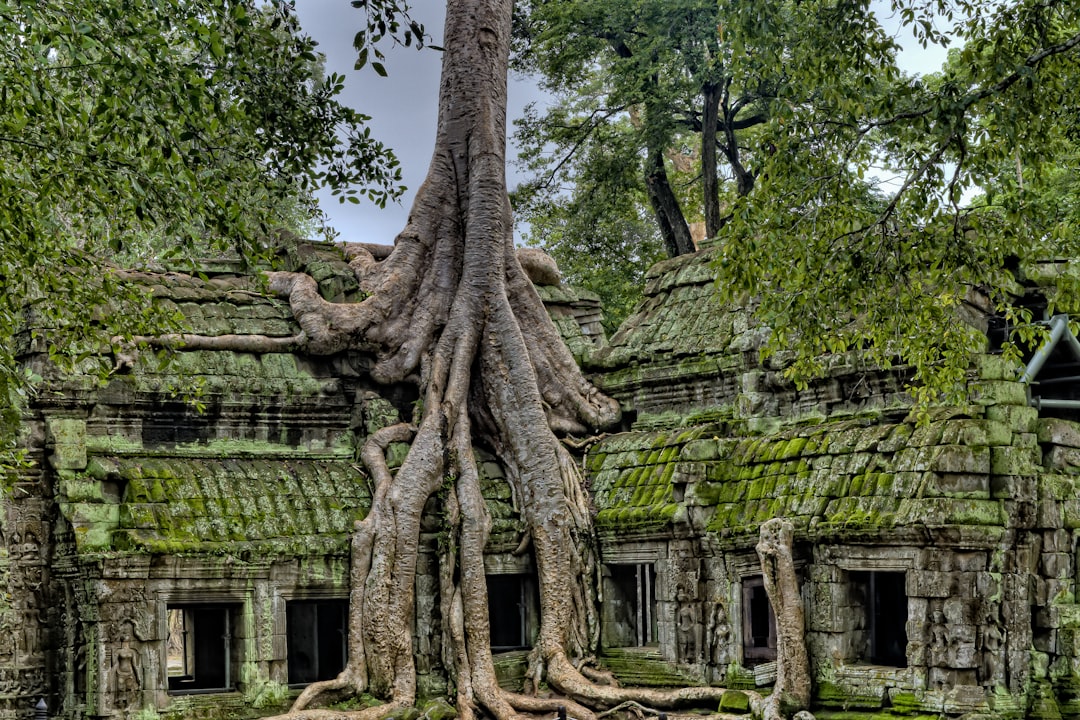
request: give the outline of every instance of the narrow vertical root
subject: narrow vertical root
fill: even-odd
[[[760,558],[765,588],[774,610],[777,629],[777,678],[773,692],[763,709],[763,717],[770,720],[783,717],[781,704],[801,709],[809,705],[811,694],[809,663],[805,642],[805,619],[793,555],[793,526],[789,521],[775,517],[760,527],[760,539],[756,548]]]
[[[323,695],[345,692],[358,695],[367,689],[367,671],[363,640],[359,633],[364,605],[364,590],[371,561],[374,515],[383,505],[393,478],[386,461],[386,451],[391,443],[408,442],[415,436],[416,428],[403,423],[380,429],[368,437],[361,452],[361,457],[369,471],[373,483],[372,510],[365,519],[357,524],[351,541],[350,600],[356,620],[350,623],[347,665],[335,679],[313,683],[304,689],[293,704],[290,715],[308,708]]]
[[[465,621],[465,635],[470,683],[476,701],[498,720],[511,720],[516,715],[498,685],[490,645],[490,625],[484,561],[484,550],[490,533],[491,521],[480,487],[479,475],[473,450],[467,407],[462,407],[451,442],[457,458],[459,472],[456,485],[457,500],[462,512],[460,556],[460,586],[456,589],[461,597]]]

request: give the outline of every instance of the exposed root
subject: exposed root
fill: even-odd
[[[645,706],[633,701],[628,701],[601,713],[597,714],[597,720],[601,720],[616,713],[630,710],[636,718],[655,717],[661,720],[746,720],[747,715],[738,715],[726,713],[715,713],[707,715],[694,714],[690,715],[680,715]]]
[[[608,437],[608,433],[602,433],[581,438],[570,437],[568,436],[560,438],[561,442],[567,447],[572,450],[579,452],[586,450],[593,445]]]
[[[262,719],[265,720],[379,720],[399,710],[409,707],[411,703],[392,702],[357,710],[309,709],[303,710],[293,710],[284,714]]]
[[[364,639],[360,632],[364,605],[365,581],[370,568],[371,550],[374,534],[374,513],[369,513],[368,517],[357,524],[352,540],[351,594],[350,601],[358,620],[349,624],[349,656],[345,669],[334,679],[311,684],[298,696],[288,716],[292,718],[307,717],[299,714],[324,695],[346,692],[357,696],[367,689],[367,666]],[[372,508],[383,505],[393,479],[384,454],[391,443],[411,441],[417,429],[404,423],[379,429],[368,438],[361,452],[361,458],[370,472],[373,484]]]
[[[391,249],[349,245],[350,263],[367,298],[353,305],[326,303],[309,275],[271,272],[269,289],[286,297],[304,334],[295,338],[308,353],[325,354],[361,349],[377,356],[371,379],[385,384],[417,376],[424,409],[415,429],[401,424],[374,433],[361,452],[373,483],[371,509],[352,535],[350,581],[349,657],[346,670],[335,680],[310,686],[283,720],[373,720],[416,702],[417,680],[413,640],[421,519],[427,501],[438,492],[445,512],[438,556],[442,657],[461,720],[482,714],[500,720],[517,720],[519,713],[551,713],[563,706],[575,720],[599,720],[608,708],[634,709],[646,716],[677,707],[713,705],[729,691],[709,686],[667,690],[619,687],[611,675],[588,663],[599,642],[597,539],[582,471],[556,433],[588,436],[618,421],[619,407],[585,380],[520,263],[513,243],[505,184],[505,88],[512,1],[508,0],[449,0],[438,135],[430,173],[419,192],[408,224]],[[491,522],[481,492],[474,444],[492,450],[505,470],[527,530],[516,552],[533,551],[541,604],[540,634],[528,659],[526,686],[534,692],[545,682],[567,700],[504,692],[498,685],[491,652],[484,556]],[[314,700],[339,691],[368,692],[389,699],[388,705],[348,712],[311,709]],[[385,463],[388,444],[412,440],[409,452],[396,474]],[[558,281],[552,266],[525,261],[543,281]],[[762,696],[748,692],[754,709],[767,708]]]
[[[590,657],[584,659],[578,663],[578,667],[581,674],[593,683],[619,688],[620,684],[614,674],[607,670],[600,668],[596,663],[595,658]]]
[[[510,553],[514,556],[522,556],[526,554],[531,547],[532,542],[531,539],[531,534],[526,531],[522,535],[521,539],[515,549]]]
[[[600,720],[616,713],[631,709],[636,718],[642,718],[648,715],[658,715],[661,711],[646,707],[634,701],[627,701],[605,711],[596,714],[597,720]]]
[[[648,707],[667,710],[675,708],[714,705],[720,702],[727,689],[709,686],[662,689],[604,686],[591,682],[575,669],[565,656],[556,651],[549,660],[547,676],[550,684],[559,691],[587,706],[600,710],[613,707],[626,702],[635,702]],[[752,705],[763,700],[759,694],[741,690],[749,697]]]
[[[134,336],[129,339],[114,336],[111,341],[114,364],[112,374],[119,374],[129,371],[137,361],[140,347],[152,347],[187,351],[210,350],[225,350],[237,352],[262,353],[283,353],[292,352],[307,346],[307,336],[302,332],[295,335],[284,337],[272,337],[264,335],[239,335],[231,334],[216,336],[208,336],[193,334],[173,333],[156,336]]]
[[[563,710],[566,715],[574,720],[597,720],[597,715],[591,710],[580,704],[568,699],[555,697],[551,698],[541,698],[513,693],[503,692],[508,701],[517,711],[534,714],[552,712],[559,713]]]
[[[294,702],[291,712],[296,712],[308,708],[316,700],[325,695],[331,695],[344,692],[355,694],[362,692],[363,684],[361,679],[350,672],[344,671],[335,678],[330,680],[315,682],[307,686]]]

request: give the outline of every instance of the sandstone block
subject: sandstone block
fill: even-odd
[[[973,404],[990,406],[995,405],[1003,405],[1026,406],[1028,402],[1028,393],[1027,386],[1023,383],[1007,381],[994,381],[989,380],[972,383],[969,387],[969,399]]]
[[[979,448],[962,445],[945,445],[939,447],[933,455],[928,469],[936,472],[965,474],[980,473],[989,473],[991,465],[991,449],[984,447]]]
[[[951,497],[990,499],[990,474],[944,472],[932,474],[933,480],[929,489],[939,494]]]
[[[976,371],[979,377],[985,380],[1015,380],[1023,370],[1018,363],[1001,355],[980,354],[975,356],[974,361]]]
[[[87,463],[86,446],[86,420],[77,418],[47,418],[46,423],[46,442],[51,446],[52,452],[48,460],[52,466],[59,470],[75,470],[85,468]]]
[[[1036,424],[1036,431],[1038,442],[1073,448],[1080,448],[1080,423],[1058,418],[1039,418]]]
[[[1072,568],[1071,555],[1066,553],[1048,552],[1041,553],[1040,570],[1043,575],[1048,577],[1062,579],[1068,577],[1072,572]]]
[[[1036,485],[1039,479],[1032,475],[990,475],[990,489],[991,497],[995,499],[1008,499],[1033,501],[1036,497]]]
[[[990,448],[990,471],[998,475],[1033,475],[1038,473],[1041,469],[1042,458],[1041,453],[1037,448],[1027,448],[1011,446]]]
[[[1028,433],[1035,432],[1036,424],[1038,420],[1038,412],[1035,408],[1025,405],[995,405],[986,408],[986,417],[991,420],[1002,422],[1016,432]]]

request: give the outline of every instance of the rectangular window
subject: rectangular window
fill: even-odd
[[[604,644],[610,647],[629,647],[654,645],[658,642],[655,593],[656,579],[655,566],[651,563],[613,564],[607,566],[608,573],[605,579]]]
[[[745,578],[742,582],[742,617],[743,639],[743,657],[747,664],[754,664],[776,660],[776,625],[775,616],[761,576]]]
[[[907,647],[906,626],[908,615],[905,576],[905,572],[867,571],[849,572],[853,604],[862,611],[862,624],[860,641],[857,646],[861,649],[859,660],[874,664],[898,667],[907,667],[906,651]]]
[[[170,693],[198,693],[230,691],[234,689],[236,661],[232,637],[237,605],[199,604],[167,606],[167,663],[168,685]]]
[[[524,574],[487,574],[488,606],[492,651],[501,652],[530,648],[534,640],[532,628],[537,615],[538,601],[534,582],[532,576]]]
[[[287,602],[286,607],[288,681],[290,685],[305,685],[317,681],[333,679],[344,669],[347,659],[348,617],[348,601],[341,599],[326,599],[322,600],[298,600]]]

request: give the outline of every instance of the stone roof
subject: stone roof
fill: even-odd
[[[606,438],[589,451],[589,466],[599,529],[607,535],[624,537],[643,532],[672,532],[680,522],[696,534],[707,531],[720,538],[752,540],[763,522],[776,516],[790,518],[803,536],[821,539],[833,536],[877,538],[914,527],[1004,526],[1003,502],[1014,488],[994,487],[992,476],[1029,477],[1042,469],[1038,447],[1016,447],[1013,436],[1020,432],[1030,435],[1037,429],[1034,409],[1014,406],[1013,425],[984,417],[967,417],[963,412],[919,426],[914,421],[880,422],[871,417],[843,419],[787,429],[770,435],[732,435],[724,425],[705,425],[674,430],[625,433]],[[1038,427],[1070,425],[1067,420],[1038,420]]]
[[[850,358],[836,357],[828,376],[800,391],[782,377],[783,356],[762,363],[759,352],[768,332],[752,323],[750,309],[723,307],[717,300],[712,267],[716,250],[709,249],[661,263],[651,270],[645,300],[605,348],[588,358],[599,386],[619,399],[631,413],[632,430],[606,437],[590,448],[587,461],[600,531],[608,542],[643,535],[675,536],[708,534],[720,543],[752,544],[763,521],[780,516],[792,520],[801,538],[880,542],[887,537],[922,543],[925,529],[977,533],[985,543],[1015,522],[1018,501],[1030,496],[1057,498],[1046,505],[1065,517],[1039,520],[1049,527],[1080,524],[1080,501],[1067,500],[1080,490],[1072,475],[1080,461],[1080,424],[1038,415],[1013,364],[996,355],[977,356],[968,385],[967,405],[932,409],[930,421],[919,423],[903,390],[904,374],[855,367]]]
[[[871,407],[905,407],[909,403],[900,373],[866,373],[852,366],[852,358],[836,356],[826,379],[799,391],[782,373],[788,359],[782,351],[763,361],[760,353],[769,331],[754,320],[752,300],[738,306],[721,304],[716,288],[715,270],[718,248],[710,247],[656,264],[649,272],[643,300],[607,345],[586,358],[585,368],[593,372],[597,385],[637,416],[635,427],[648,430],[732,418],[752,419],[762,428],[796,417],[824,417],[837,412],[856,413]]]
[[[345,554],[354,522],[363,518],[371,501],[365,474],[352,463],[339,461],[128,457],[95,457],[90,472],[117,482],[122,491],[110,545],[113,550],[174,554],[205,552],[257,553],[271,555]],[[66,512],[77,521],[81,508],[70,503]]]

